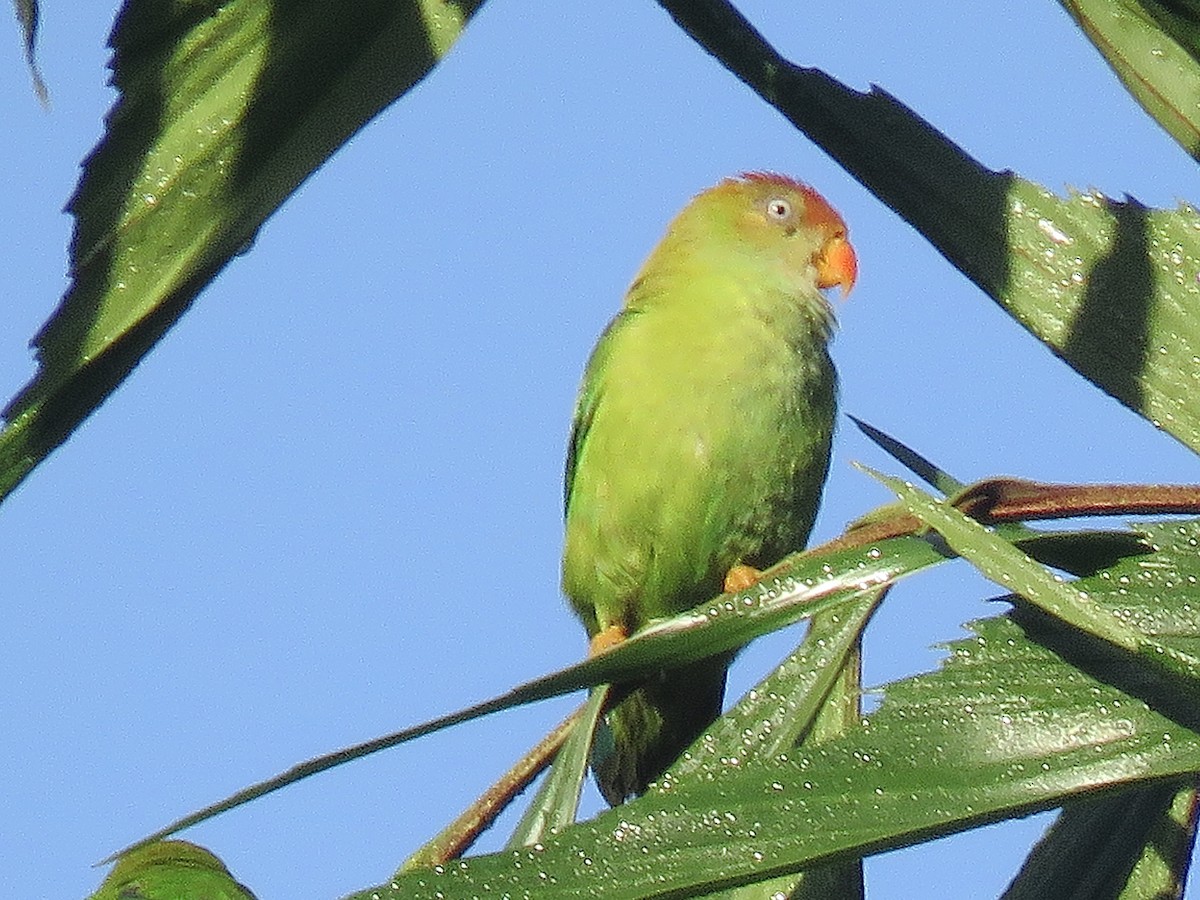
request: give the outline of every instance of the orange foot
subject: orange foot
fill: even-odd
[[[748,565],[740,564],[730,568],[726,574],[723,587],[724,593],[735,593],[746,589],[756,584],[762,576],[762,571]]]
[[[589,658],[594,657],[623,642],[628,636],[624,627],[618,624],[614,624],[599,632],[591,638],[589,646]]]

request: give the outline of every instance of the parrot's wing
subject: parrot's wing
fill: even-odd
[[[603,392],[605,374],[608,370],[609,357],[621,331],[627,328],[637,313],[628,309],[615,316],[601,336],[588,362],[577,399],[566,461],[564,483],[564,514],[569,508],[577,462]]]

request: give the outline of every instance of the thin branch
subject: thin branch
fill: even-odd
[[[576,709],[532,748],[452,822],[405,861],[399,872],[436,865],[461,856],[507,807],[550,763],[558,753],[583,712],[585,704]]]
[[[1015,478],[997,478],[979,482],[966,488],[951,501],[960,511],[986,524],[1034,521],[1094,516],[1171,515],[1200,515],[1200,485],[1083,484],[1079,485],[1041,483]],[[810,554],[821,555],[871,544],[889,538],[921,533],[925,527],[920,521],[897,506],[892,514],[868,518],[850,526],[841,536],[810,550]]]

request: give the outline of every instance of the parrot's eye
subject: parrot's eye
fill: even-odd
[[[767,201],[766,208],[767,216],[771,219],[778,221],[784,221],[790,218],[792,214],[792,205],[788,200],[781,198],[774,198]]]

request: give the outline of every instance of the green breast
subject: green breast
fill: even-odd
[[[721,298],[712,304],[666,305],[620,315],[592,354],[580,399],[568,471],[563,587],[591,633],[618,622],[632,633],[648,619],[685,610],[719,593],[726,570],[739,562],[762,567],[803,546],[811,528],[828,464],[834,412],[835,374],[826,349],[826,322],[815,323],[789,303],[731,304]]]

